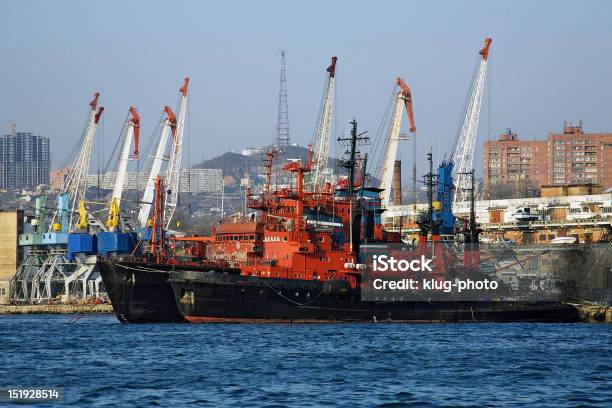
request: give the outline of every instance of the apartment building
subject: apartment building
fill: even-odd
[[[484,142],[483,163],[483,174],[485,189],[494,184],[522,183],[530,183],[535,186],[552,185],[599,184],[604,189],[612,187],[612,133],[584,133],[581,120],[576,126],[570,122],[564,122],[563,133],[549,133],[545,140],[536,140],[530,141],[520,140],[518,136],[509,129],[495,141]]]
[[[7,189],[35,188],[40,185],[48,185],[50,178],[50,146],[48,138],[24,132],[17,132],[12,134],[0,136],[0,188]]]
[[[520,140],[517,134],[508,129],[505,133],[501,134],[497,141],[486,141],[484,145],[483,161],[484,167],[483,171],[485,187],[491,184],[524,181],[530,182],[538,186],[547,182],[547,141],[528,141]]]

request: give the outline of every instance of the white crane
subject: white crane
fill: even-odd
[[[331,60],[331,64],[327,69],[327,79],[325,91],[317,128],[312,144],[314,152],[309,186],[312,192],[316,192],[321,190],[325,182],[324,177],[324,173],[327,167],[329,148],[331,122],[333,111],[333,105],[335,82],[335,68],[337,59],[334,55]]]
[[[154,198],[155,188],[157,177],[164,173],[162,169],[163,163],[167,162],[165,170],[166,178],[165,182],[166,190],[164,206],[165,210],[164,217],[165,223],[164,228],[168,228],[177,205],[179,192],[183,137],[187,110],[187,99],[189,78],[185,78],[182,86],[179,90],[178,117],[168,106],[164,106],[165,117],[162,123],[161,133],[152,160],[138,215],[138,225],[146,228],[149,224],[149,218]],[[172,137],[172,142],[168,144],[170,133]]]
[[[165,183],[166,190],[164,206],[165,211],[164,218],[165,223],[164,228],[168,228],[172,220],[176,208],[178,204],[180,181],[180,176],[182,160],[182,153],[183,137],[187,112],[188,102],[188,94],[189,78],[185,77],[183,86],[179,90],[180,95],[175,130],[173,134],[173,142],[172,144]]]
[[[473,80],[468,93],[465,115],[455,141],[455,146],[451,160],[455,164],[456,178],[456,187],[453,194],[453,206],[457,203],[468,199],[468,191],[471,181],[469,174],[473,167],[473,160],[475,145],[485,81],[489,51],[492,40],[488,37],[485,41],[485,46],[479,52],[480,57]]]
[[[404,108],[406,109],[410,122],[410,133],[416,132],[412,103],[411,89],[402,79],[398,77],[395,83],[400,87],[396,97],[395,104],[386,144],[385,153],[380,175],[380,189],[383,189],[381,199],[383,207],[389,206],[393,173],[394,162],[396,158]]]
[[[106,224],[110,231],[114,231],[120,226],[120,207],[122,195],[127,174],[127,169],[132,141],[134,139],[134,156],[138,155],[139,134],[140,126],[140,118],[136,108],[132,106],[129,110],[131,117],[127,119],[125,129],[122,148],[119,154],[116,167],[115,182],[112,194],[108,217]]]
[[[169,160],[166,154],[168,138],[171,132],[174,140],[176,136],[176,124],[177,120],[175,115],[169,107],[165,105],[164,110],[167,116],[163,121],[161,133],[152,161],[151,167],[143,195],[138,217],[138,222],[141,227],[147,227],[151,208],[154,196],[155,182],[160,173],[163,162]]]
[[[67,233],[73,231],[76,225],[76,212],[82,202],[84,201],[91,153],[94,138],[100,118],[104,109],[102,106],[96,110],[100,93],[96,92],[93,100],[89,103],[90,109],[87,122],[82,135],[82,141],[81,146],[70,169],[70,174],[64,185],[63,192],[58,195],[58,207],[53,216],[48,231],[61,232]]]

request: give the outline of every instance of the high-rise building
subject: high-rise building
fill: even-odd
[[[7,189],[34,188],[43,184],[48,185],[50,180],[50,160],[49,139],[45,137],[23,132],[18,132],[8,135],[4,135],[0,137],[0,188]]]

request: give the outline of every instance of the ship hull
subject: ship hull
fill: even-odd
[[[116,316],[122,323],[158,323],[185,322],[177,307],[171,287],[168,281],[170,265],[151,265],[140,263],[119,262],[109,259],[97,261],[101,275]]]
[[[369,302],[361,301],[359,292],[344,285],[339,281],[332,284],[318,281],[287,280],[238,276],[213,272],[197,275],[185,271],[171,273],[169,281],[173,289],[178,309],[187,321],[193,323],[205,323],[224,322],[228,323],[297,322],[374,322],[379,321],[408,322],[579,322],[578,310],[572,306],[556,302],[458,302],[442,301],[428,302],[424,301],[404,302]]]

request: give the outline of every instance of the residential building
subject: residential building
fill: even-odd
[[[63,168],[51,171],[50,180],[49,190],[53,192],[63,191],[66,182],[71,170],[68,166]]]
[[[583,184],[600,184],[604,189],[612,187],[612,133],[584,133],[582,127],[582,120],[575,126],[570,122],[565,122],[563,133],[550,133],[547,138],[547,160],[549,165],[546,183],[552,185]]]
[[[564,123],[563,133],[549,133],[545,140],[523,141],[509,129],[495,141],[486,141],[484,145],[483,160],[485,189],[489,190],[493,185],[530,184],[538,188],[543,185],[598,184],[604,189],[612,187],[612,133],[584,133],[581,120],[576,126],[569,122]]]
[[[517,134],[508,129],[505,133],[500,135],[497,141],[486,141],[484,145],[483,161],[484,167],[483,173],[485,188],[491,184],[508,183],[523,181],[531,183],[538,186],[547,182],[547,141],[531,141],[519,140]]]
[[[35,188],[40,185],[48,185],[50,180],[50,160],[49,139],[45,137],[23,132],[17,132],[13,134],[0,136],[0,188],[5,189],[10,189]]]

